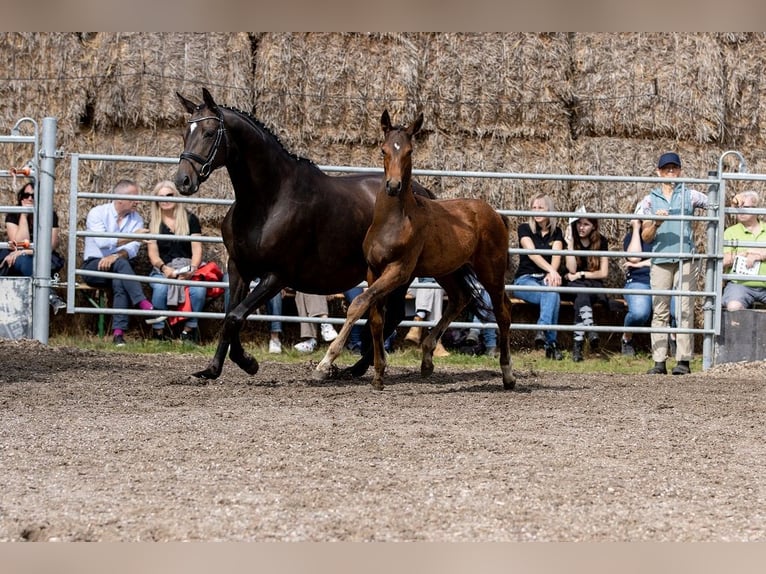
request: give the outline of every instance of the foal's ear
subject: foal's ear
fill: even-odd
[[[218,107],[209,91],[205,88],[203,88],[203,100],[207,107],[212,111],[216,111]]]
[[[381,117],[381,126],[384,133],[387,133],[392,129],[391,120],[387,109],[385,109]]]
[[[180,101],[182,105],[190,115],[194,111],[197,106],[192,102],[184,97],[180,93],[176,92],[176,94]]]
[[[421,112],[410,127],[407,130],[407,132],[411,138],[414,135],[419,132],[422,126],[424,120],[423,113]]]

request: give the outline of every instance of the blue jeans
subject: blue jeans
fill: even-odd
[[[152,290],[152,304],[155,310],[164,310],[168,309],[167,300],[168,289],[169,285],[164,283],[150,283]],[[206,300],[207,288],[202,286],[198,287],[193,286],[189,286],[189,295],[191,303],[192,311],[199,312],[203,310]],[[195,317],[186,318],[185,326],[191,328],[197,328],[199,320]],[[163,274],[153,269],[149,277],[164,277]],[[153,324],[153,328],[158,329],[163,328],[163,322]]]
[[[497,330],[493,328],[486,328],[481,330],[484,344],[486,348],[496,348],[497,344]],[[482,289],[481,294],[486,306],[491,309],[492,307],[490,298],[486,290]],[[489,321],[496,322],[494,312],[487,312],[487,318]],[[472,323],[482,323],[481,319],[475,315],[472,314]],[[472,327],[471,332],[475,331]]]
[[[362,325],[354,325],[352,328],[348,338],[347,347],[351,349],[361,349],[361,339],[363,327]],[[344,297],[349,304],[358,296],[363,292],[363,288],[357,286],[343,292]]]
[[[128,279],[129,276],[136,276],[131,263],[123,257],[119,257],[108,271],[126,276],[126,278],[116,278],[112,279],[100,277],[85,276],[85,281],[89,286],[100,288],[111,288],[113,295],[113,309],[128,309],[133,305],[137,305],[146,298],[144,294],[142,283],[137,281]],[[112,322],[113,329],[127,330],[129,323],[129,316],[124,314],[114,314]],[[97,271],[100,258],[96,257],[84,261],[83,269]]]
[[[557,325],[558,321],[560,305],[560,294],[552,290],[550,291],[514,291],[514,296],[529,303],[540,306],[540,313],[537,324]],[[538,278],[531,275],[522,275],[514,281],[514,285],[531,286],[544,286],[543,277]],[[557,338],[557,331],[549,330],[545,332],[546,344],[556,343]]]
[[[624,297],[627,305],[628,311],[624,319],[624,327],[645,326],[650,324],[652,313],[652,296],[648,294],[631,294],[625,293]],[[651,289],[650,284],[628,280],[623,288],[627,289]]]

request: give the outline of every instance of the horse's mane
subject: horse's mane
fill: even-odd
[[[219,108],[228,110],[242,117],[258,131],[263,134],[265,138],[270,138],[290,157],[297,162],[305,162],[318,169],[318,167],[312,160],[298,155],[287,149],[278,136],[271,131],[265,124],[256,118],[249,112],[229,106],[219,105]]]

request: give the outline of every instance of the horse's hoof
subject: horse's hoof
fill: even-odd
[[[516,384],[515,380],[505,381],[504,379],[503,384],[503,388],[506,390],[512,390],[515,388],[515,384]]]
[[[191,375],[197,379],[207,381],[216,379],[220,376],[220,372],[207,368],[207,369],[194,373]]]
[[[362,358],[350,367],[346,368],[342,373],[352,378],[358,378],[363,376],[367,371],[370,365],[370,363],[363,358]]]
[[[239,366],[247,373],[252,376],[257,374],[259,370],[259,364],[256,360],[251,362]]]
[[[331,379],[336,378],[339,370],[335,365],[331,364],[328,368],[322,367],[320,368],[319,366],[313,371],[312,376],[313,379],[319,381]]]
[[[434,366],[432,362],[429,366],[429,364],[422,364],[421,367],[421,377],[424,378],[430,377],[433,374],[434,370]]]
[[[371,385],[374,390],[381,391],[384,389],[384,384],[380,381],[373,380],[371,384]]]

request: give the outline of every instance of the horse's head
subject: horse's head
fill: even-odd
[[[221,110],[215,102],[207,89],[203,88],[203,103],[196,104],[176,93],[184,109],[191,115],[184,136],[184,150],[180,156],[180,160],[175,179],[175,184],[180,193],[184,195],[190,195],[196,193],[201,185],[213,171],[225,163],[225,128],[223,114]]]
[[[406,127],[392,125],[388,111],[384,110],[381,119],[381,125],[385,138],[381,148],[383,156],[385,176],[385,188],[388,195],[394,197],[410,187],[412,168],[412,137],[422,128],[424,114],[420,113],[413,123]]]

